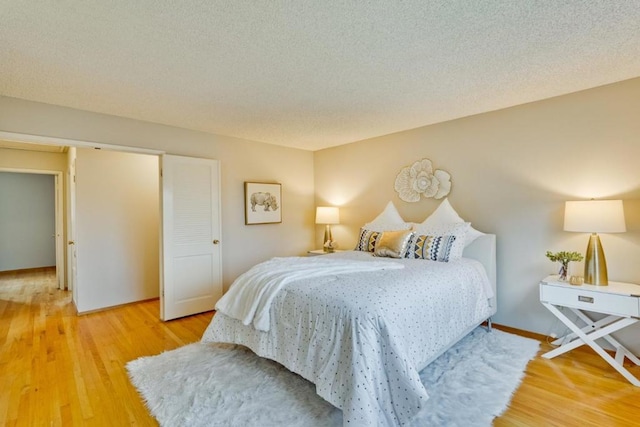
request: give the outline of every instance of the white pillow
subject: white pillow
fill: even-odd
[[[425,226],[435,226],[443,224],[460,223],[467,222],[461,218],[451,205],[447,198],[445,198],[434,212],[420,224],[416,224],[414,228]],[[465,247],[472,243],[476,238],[486,235],[470,226],[466,234]]]
[[[371,222],[365,224],[362,228],[367,230],[380,232],[389,231],[407,230],[411,228],[411,224],[405,222],[398,212],[391,200],[382,212]]]
[[[467,222],[459,222],[457,223],[453,223],[434,225],[428,225],[420,224],[414,227],[413,231],[416,237],[423,235],[428,236],[454,236],[455,240],[451,243],[451,247],[446,261],[455,260],[461,258],[466,244],[466,238],[471,224]],[[412,253],[413,248],[409,248],[408,253]]]

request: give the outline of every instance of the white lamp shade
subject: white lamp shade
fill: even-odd
[[[574,232],[603,233],[618,233],[626,231],[624,213],[622,200],[592,200],[588,201],[567,201],[565,207],[564,230]]]
[[[339,224],[339,207],[317,207],[316,214],[316,224]]]

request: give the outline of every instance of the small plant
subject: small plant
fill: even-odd
[[[555,262],[557,261],[563,263],[567,263],[572,261],[576,261],[578,262],[583,260],[583,255],[578,252],[569,252],[563,251],[555,253],[551,253],[551,252],[547,250],[546,255],[551,261]]]
[[[560,280],[566,280],[568,270],[568,266],[569,262],[574,261],[578,262],[583,260],[583,255],[577,252],[570,252],[564,251],[553,253],[547,250],[546,255],[552,262],[561,262],[561,267],[559,271]]]

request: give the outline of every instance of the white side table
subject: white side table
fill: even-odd
[[[315,250],[311,250],[307,252],[307,256],[314,256],[325,255],[330,253],[343,252],[343,250],[337,250],[337,249],[332,252],[326,252],[322,249],[319,249]]]
[[[640,365],[640,360],[619,342],[610,335],[615,332],[640,321],[640,285],[618,282],[609,282],[608,286],[583,285],[577,286],[571,285],[567,282],[558,282],[558,276],[550,276],[540,281],[540,302],[570,329],[571,333],[554,341],[553,344],[561,344],[561,346],[542,355],[542,357],[550,359],[579,347],[585,344],[589,346],[608,363],[635,386],[640,387],[640,380],[630,373],[623,365],[624,356],[636,365]],[[602,337],[616,349],[615,359],[594,341]],[[574,313],[586,326],[581,328],[564,314],[558,307],[566,307]],[[584,310],[609,315],[604,318],[595,322],[584,313]]]

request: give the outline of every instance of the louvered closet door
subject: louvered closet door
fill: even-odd
[[[163,155],[161,171],[162,226],[161,319],[167,320],[213,310],[216,302],[222,295],[221,250],[220,235],[220,185],[219,162],[215,160]]]

